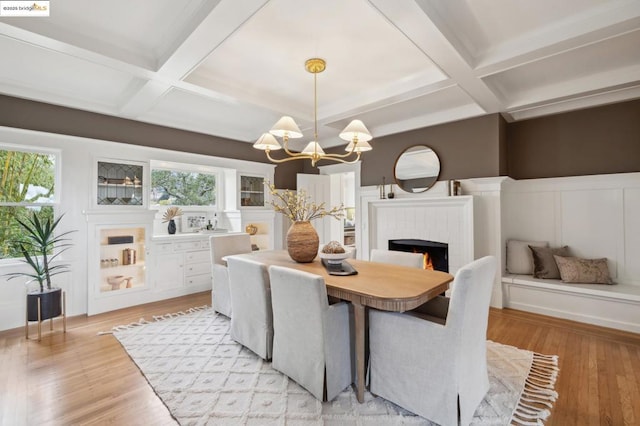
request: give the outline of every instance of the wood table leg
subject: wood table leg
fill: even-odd
[[[365,318],[366,310],[365,306],[353,302],[354,314],[355,342],[356,362],[356,394],[358,402],[364,402],[365,380]]]

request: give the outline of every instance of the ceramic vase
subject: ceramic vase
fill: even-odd
[[[168,234],[170,234],[172,235],[176,233],[176,224],[173,218],[168,222]]]
[[[287,249],[291,258],[297,262],[302,263],[308,263],[313,261],[317,254],[319,247],[319,238],[317,233],[310,221],[297,221],[292,224],[287,233]]]

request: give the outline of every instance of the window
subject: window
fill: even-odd
[[[0,208],[0,258],[7,258],[22,257],[12,242],[19,238],[22,230],[16,219],[24,220],[34,212],[42,219],[54,217],[54,206],[58,200],[55,190],[58,173],[57,166],[59,162],[57,153],[43,149],[32,149],[17,148],[6,146],[0,146]]]
[[[155,206],[167,205],[182,206],[194,206],[212,208],[216,208],[218,173],[217,169],[208,167],[175,163],[159,162],[151,162],[151,178],[150,205]]]

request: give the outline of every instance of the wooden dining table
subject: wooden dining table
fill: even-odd
[[[279,265],[319,275],[324,278],[328,295],[351,302],[354,310],[356,373],[355,391],[359,402],[364,402],[365,380],[365,353],[366,311],[368,307],[387,311],[404,312],[417,307],[447,290],[454,276],[444,272],[352,259],[345,260],[359,272],[355,275],[345,276],[330,275],[317,257],[312,263],[298,263],[291,259],[286,250],[267,250],[239,256],[246,256],[268,265]]]

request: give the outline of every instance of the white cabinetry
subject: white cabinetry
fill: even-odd
[[[154,262],[154,283],[157,291],[163,292],[163,297],[172,297],[211,289],[211,265],[209,249],[209,234],[200,235],[156,237],[153,244]]]

